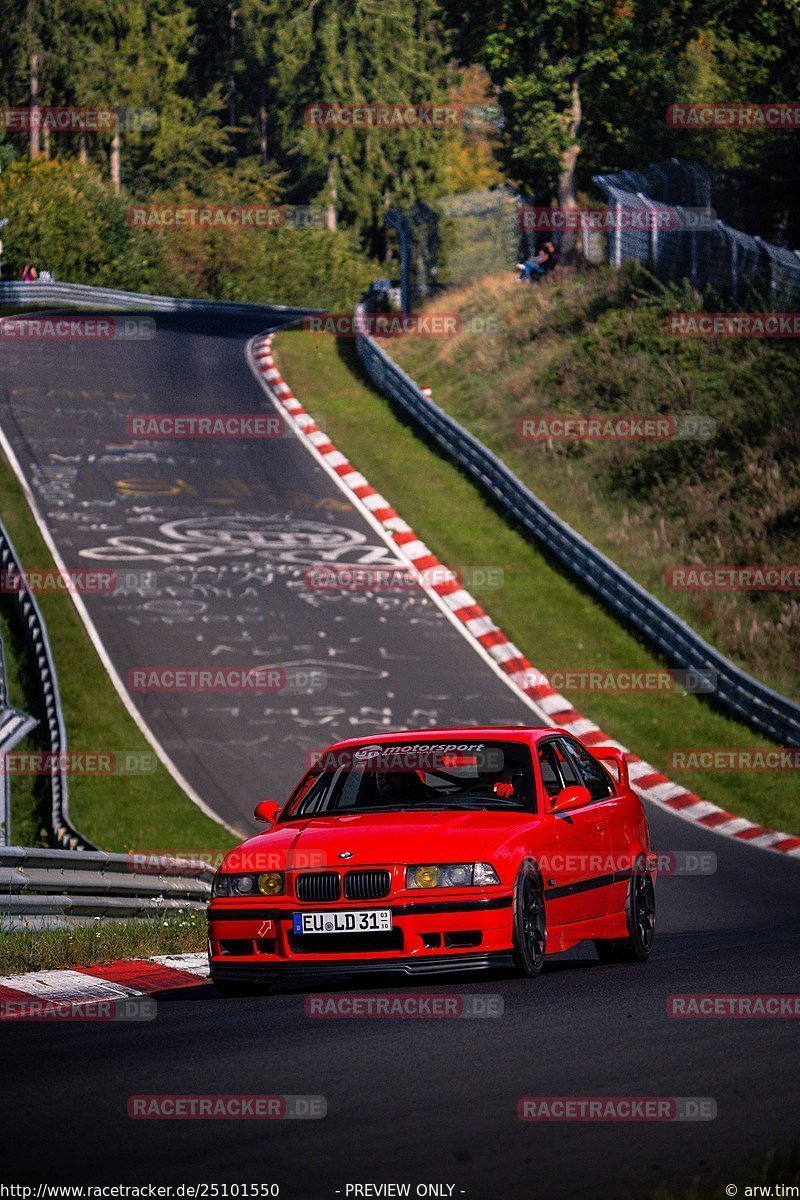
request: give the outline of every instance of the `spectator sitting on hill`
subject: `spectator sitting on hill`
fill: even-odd
[[[547,254],[543,264],[544,269],[544,273],[548,273],[552,271],[557,264],[558,258],[558,251],[552,241],[549,241],[544,244],[544,250]]]
[[[548,241],[544,244],[535,257],[530,258],[523,263],[517,264],[517,268],[520,273],[517,277],[518,282],[533,280],[542,276],[554,268],[557,257],[557,253],[552,242]]]

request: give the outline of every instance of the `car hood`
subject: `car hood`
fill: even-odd
[[[439,810],[422,813],[348,814],[322,816],[286,823],[248,840],[225,858],[225,870],[247,870],[249,860],[259,864],[248,869],[285,869],[293,867],[308,869],[435,862],[481,861],[480,853],[509,835],[520,822],[532,819],[530,812]],[[350,857],[343,861],[339,855],[348,852]]]

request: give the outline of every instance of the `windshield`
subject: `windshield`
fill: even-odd
[[[530,751],[526,745],[502,742],[451,742],[376,745],[325,754],[304,779],[280,820],[338,813],[464,809],[524,810],[532,808],[532,784]]]

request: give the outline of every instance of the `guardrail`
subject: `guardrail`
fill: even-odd
[[[430,399],[372,338],[362,332],[356,339],[357,351],[368,374],[377,387],[399,404],[442,450],[499,503],[503,510],[537,540],[580,584],[586,587],[614,614],[636,631],[676,669],[716,673],[716,690],[706,693],[733,716],[784,746],[800,746],[800,706],[748,675],[702,639],[692,628],[549,509],[486,447]],[[369,298],[356,307],[356,316],[368,313],[376,300]]]
[[[0,849],[0,923],[30,924],[29,918],[47,923],[56,920],[105,918],[152,919],[166,910],[203,910],[209,897],[214,868],[204,865],[199,867],[177,857],[157,873],[138,869],[136,856],[89,851],[77,854],[71,851],[7,847]]]
[[[44,621],[35,598],[26,583],[23,568],[7,532],[0,522],[0,571],[13,573],[17,587],[12,591],[7,583],[5,592],[16,605],[18,618],[30,650],[40,686],[42,705],[47,724],[48,750],[52,756],[50,770],[51,804],[51,825],[53,834],[59,844],[71,850],[94,849],[72,825],[69,816],[69,791],[65,759],[67,739],[54,661]]]
[[[271,313],[281,313],[302,315],[307,312],[322,311],[303,307],[249,304],[208,300],[183,299],[66,282],[7,281],[0,283],[0,303],[25,306],[59,304],[78,307],[97,308],[107,307],[170,313],[195,312],[221,315],[260,316]]]
[[[11,839],[11,791],[9,774],[4,768],[5,756],[38,722],[35,718],[11,706],[9,702],[4,646],[0,636],[0,846],[7,846]]]

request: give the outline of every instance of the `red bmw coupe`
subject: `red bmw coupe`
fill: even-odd
[[[561,728],[490,727],[409,731],[338,742],[320,755],[283,806],[263,800],[255,815],[272,826],[229,852],[215,878],[208,910],[210,976],[221,993],[235,993],[285,977],[389,971],[411,974],[513,966],[523,976],[538,976],[547,953],[563,951],[587,939],[593,941],[601,961],[646,962],[653,945],[656,900],[648,825],[642,804],[630,787],[626,756],[616,748],[588,748]]]

